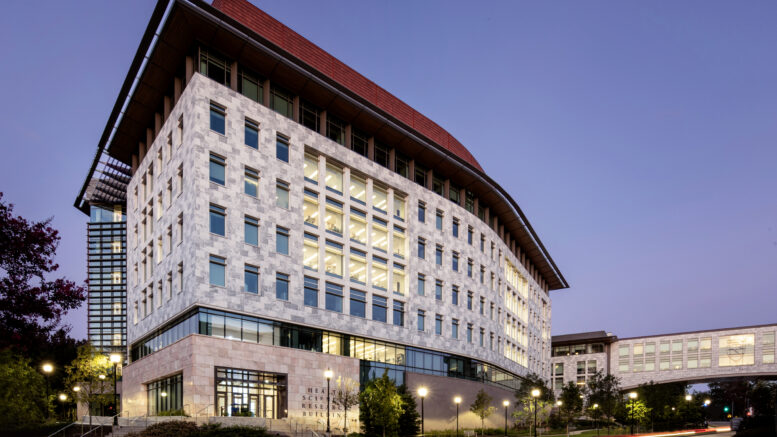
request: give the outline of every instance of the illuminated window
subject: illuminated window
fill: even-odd
[[[325,216],[325,227],[327,232],[333,233],[338,235],[342,235],[343,225],[343,215],[342,204],[330,199],[326,199]]]
[[[362,179],[352,174],[350,180],[350,186],[349,191],[351,199],[352,199],[363,205],[366,205],[366,182]]]
[[[349,230],[351,240],[366,245],[367,243],[367,231],[366,214],[360,211],[351,209],[350,216]]]
[[[406,219],[405,218],[405,199],[400,197],[396,195],[394,197],[394,206],[393,204],[395,218],[402,220]]]
[[[388,241],[387,226],[386,222],[379,219],[375,218],[372,223],[372,232],[371,236],[372,240],[372,247],[385,253],[389,252],[388,251]]]
[[[372,285],[377,288],[385,290],[388,288],[388,282],[387,261],[383,259],[377,257],[373,257],[371,265],[372,270],[371,274],[372,280]]]
[[[366,253],[352,249],[351,250],[349,260],[349,276],[351,281],[363,284],[366,284],[367,280],[366,257]]]
[[[325,184],[327,189],[336,193],[342,194],[343,186],[343,177],[342,170],[338,168],[331,165],[327,165],[326,168]]]
[[[327,240],[325,251],[325,264],[326,274],[338,277],[342,277],[343,273],[343,252],[342,245]]]
[[[404,295],[406,291],[406,286],[405,279],[404,266],[394,263],[392,282],[394,284],[393,291],[398,294]]]
[[[276,206],[285,209],[289,209],[289,184],[280,180],[276,180]]]
[[[762,336],[762,362],[765,364],[773,364],[775,361],[775,332],[764,332]]]
[[[719,337],[719,350],[718,348],[719,361],[718,365],[721,367],[751,365],[754,365],[754,354],[755,334],[739,334]]]
[[[318,217],[319,213],[318,206],[319,208],[317,194],[305,189],[305,193],[303,205],[303,215],[305,224],[315,227],[318,227]]]
[[[393,251],[394,255],[400,258],[405,258],[405,239],[404,230],[395,226],[393,234]]]
[[[304,159],[303,170],[305,179],[311,183],[318,184],[318,159],[312,155],[306,154]]]
[[[373,205],[373,209],[374,209],[380,212],[387,213],[387,208],[388,198],[386,190],[379,187],[373,185],[372,198]]]
[[[319,267],[319,253],[318,238],[314,235],[306,233],[304,234],[303,257],[303,264],[306,269],[317,271]]]

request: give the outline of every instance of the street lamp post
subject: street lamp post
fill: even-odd
[[[454,398],[454,402],[456,405],[456,437],[458,437],[459,425],[459,405],[462,401],[462,399],[459,395]]]
[[[533,389],[531,392],[531,396],[533,397],[534,411],[534,437],[537,437],[537,399],[540,395],[541,393],[539,389]]]
[[[100,396],[99,401],[100,416],[104,416],[104,407],[103,398],[104,397]],[[99,374],[98,377],[101,381],[100,388],[101,395],[102,394],[104,390],[104,385],[101,383],[106,379],[106,375],[102,374]]]
[[[689,394],[685,395],[686,405],[685,419],[686,425],[687,425],[689,413],[690,413],[690,401],[692,400],[692,396]]]
[[[705,428],[707,427],[708,415],[708,408],[705,407],[707,407],[711,404],[711,400],[709,399],[705,399],[704,403],[705,409],[705,414],[704,412],[705,420]]]
[[[424,399],[427,395],[429,390],[425,387],[420,387],[418,390],[418,394],[421,400],[421,435],[423,436],[425,431],[424,430]]]
[[[637,397],[637,393],[635,392],[630,392],[628,395],[630,399],[631,409],[631,435],[634,435],[634,402]]]
[[[324,375],[327,381],[327,427],[326,431],[329,435],[331,431],[330,428],[330,383],[332,376],[333,378],[333,373],[331,369],[327,369],[324,373]]]
[[[504,400],[503,402],[504,410],[504,418],[505,422],[504,435],[506,437],[507,435],[507,416],[508,408],[510,403],[508,400]]]
[[[561,415],[561,411],[563,403],[560,399],[556,403],[557,408],[558,406],[559,411],[559,415]],[[567,419],[566,426],[567,436],[569,436],[569,422]]]
[[[42,372],[43,370],[46,386],[46,397],[45,402],[46,412],[46,418],[49,418],[49,401],[50,393],[49,378],[49,374],[53,372],[53,365],[49,363],[44,363],[42,366]]]
[[[594,403],[592,409],[593,407],[594,412],[595,426],[597,433],[597,437],[599,436],[598,417],[597,408],[599,407],[598,403]]]
[[[118,426],[118,414],[120,414],[120,408],[118,399],[117,388],[117,366],[121,359],[121,355],[117,354],[111,354],[109,357],[110,361],[113,365],[113,381],[114,403],[114,419],[113,424]]]

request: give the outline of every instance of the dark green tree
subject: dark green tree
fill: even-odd
[[[540,390],[540,395],[537,401],[551,402],[555,401],[553,390],[549,389],[545,380],[540,376],[534,373],[529,373],[521,382],[521,384],[515,392],[515,396],[518,403],[523,403],[532,401],[531,393],[534,388]]]
[[[398,387],[397,391],[402,401],[402,413],[399,417],[398,422],[398,430],[399,436],[414,436],[420,433],[420,414],[419,414],[415,398],[404,384]]]
[[[481,434],[483,434],[484,424],[484,420],[490,416],[495,410],[495,407],[491,406],[493,399],[482,388],[477,394],[475,399],[470,406],[470,411],[477,415],[481,420]]]
[[[559,398],[562,404],[561,403],[560,411],[567,428],[567,434],[569,434],[569,425],[572,420],[581,414],[583,406],[583,391],[580,385],[576,384],[575,382],[569,381],[567,385],[563,386]]]
[[[403,411],[402,400],[393,381],[388,376],[385,370],[383,376],[379,378],[375,378],[367,382],[365,388],[360,394],[360,415],[361,425],[365,434],[372,436],[378,435],[387,436],[397,436],[399,419]]]
[[[40,372],[33,368],[27,359],[6,350],[0,350],[0,412],[0,429],[9,430],[24,426],[42,422],[46,416],[47,403],[45,399],[46,393],[44,379]]]
[[[610,431],[611,420],[621,399],[620,390],[620,379],[610,374],[604,375],[600,369],[588,380],[588,405],[598,404],[598,408],[603,416],[607,421],[608,435]]]
[[[644,402],[649,412],[649,422],[652,431],[657,424],[662,429],[668,429],[673,422],[675,425],[679,417],[682,421],[682,413],[687,409],[687,405],[682,405],[687,402],[684,399],[688,386],[685,382],[658,384],[652,381],[641,385],[637,388],[638,398]],[[671,410],[674,406],[675,410]]]

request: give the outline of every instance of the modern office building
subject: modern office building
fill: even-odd
[[[398,383],[427,388],[426,429],[453,426],[456,394],[468,405],[482,387],[498,400],[511,398],[523,374],[550,374],[551,291],[568,285],[514,199],[484,172],[472,154],[444,129],[245,0],[159,1],[99,143],[96,163],[107,157],[129,167],[131,176],[121,197],[126,200],[128,364],[123,369],[123,411],[135,416],[182,409],[190,415],[250,415],[317,425],[326,417],[326,369],[333,370],[332,389],[350,379],[360,383],[385,371]],[[333,406],[332,427],[343,428],[343,415]],[[92,167],[86,186],[101,175]]]
[[[775,336],[777,332],[777,324],[674,333],[620,339],[614,335],[603,331],[552,336],[552,369],[550,375],[552,387],[557,394],[563,385],[571,381],[583,385],[598,371],[618,377],[624,389],[630,389],[649,382],[660,383],[678,382],[701,383],[740,377],[777,377],[777,363],[775,359]]]

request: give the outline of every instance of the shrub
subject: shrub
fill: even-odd
[[[184,421],[170,421],[168,422],[162,422],[151,425],[139,433],[135,434],[139,437],[199,437],[199,429],[195,423]]]
[[[233,426],[223,427],[217,424],[205,425],[201,427],[196,437],[263,437],[267,436],[266,430],[260,427],[242,426]]]
[[[161,416],[178,416],[189,417],[189,415],[185,413],[186,412],[182,409],[178,409],[174,410],[171,410],[160,412],[156,415]]]

